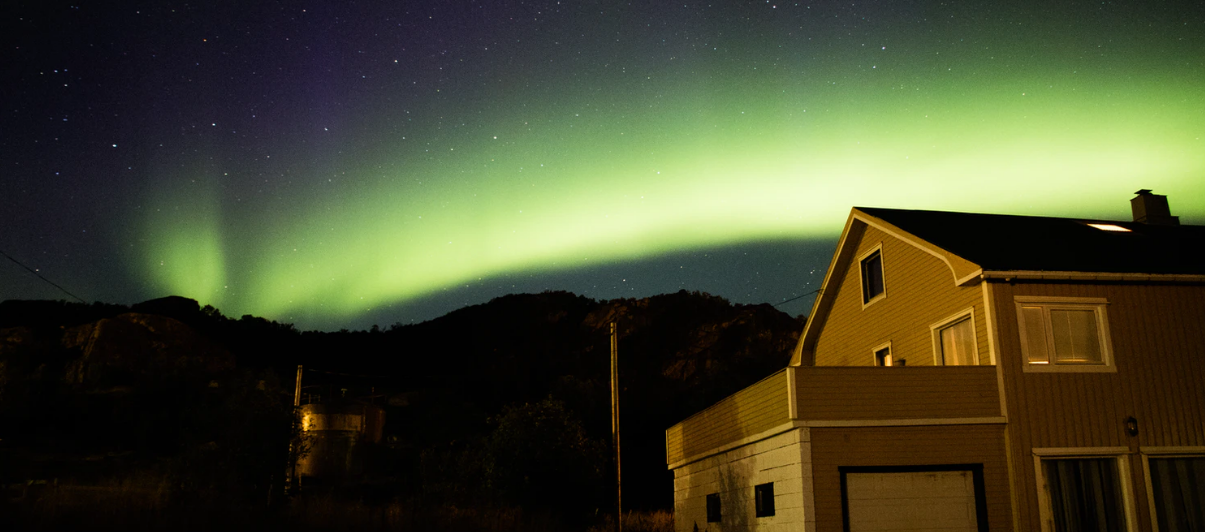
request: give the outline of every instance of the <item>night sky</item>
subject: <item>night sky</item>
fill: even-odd
[[[189,296],[235,317],[246,313],[325,330],[421,321],[507,293],[565,289],[599,300],[698,289],[741,303],[780,302],[817,289],[852,205],[1130,219],[1128,200],[1139,187],[1166,194],[1183,223],[1205,224],[1205,2],[633,2],[199,2],[66,3],[6,2],[0,10],[0,250],[89,302],[131,303],[171,294]],[[70,298],[5,258],[0,261],[0,299]],[[778,307],[792,315],[809,312],[811,296]]]

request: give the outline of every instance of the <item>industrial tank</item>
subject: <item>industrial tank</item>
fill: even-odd
[[[300,409],[303,449],[304,453],[297,462],[297,473],[301,478],[324,483],[339,483],[354,482],[363,478],[369,445],[380,443],[385,417],[384,410],[378,406],[360,403],[303,404]]]

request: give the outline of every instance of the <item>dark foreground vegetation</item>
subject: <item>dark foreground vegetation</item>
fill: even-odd
[[[234,319],[184,298],[168,298],[127,306],[39,301],[5,301],[0,310],[0,529],[194,530],[270,528],[305,530],[603,530],[614,514],[614,463],[610,437],[609,322],[619,322],[625,508],[636,512],[625,518],[626,530],[671,530],[672,479],[664,460],[664,430],[686,416],[784,366],[803,323],[767,306],[740,306],[705,294],[683,292],[637,300],[596,301],[566,293],[507,296],[420,324],[356,332],[298,332],[291,326],[250,316]],[[286,489],[286,472],[299,453],[292,403],[296,365],[303,364],[305,400],[359,400],[385,408],[384,439],[368,448],[364,474],[337,482],[305,481],[300,490]]]

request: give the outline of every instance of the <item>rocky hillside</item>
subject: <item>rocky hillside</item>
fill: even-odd
[[[420,458],[453,442],[475,442],[484,437],[504,407],[553,399],[562,403],[596,441],[609,442],[609,323],[618,323],[626,503],[632,507],[667,507],[672,501],[672,480],[664,465],[664,430],[677,421],[786,365],[803,323],[767,305],[733,305],[721,298],[683,291],[649,298],[597,301],[563,292],[506,296],[419,324],[355,332],[298,332],[288,325],[248,316],[235,320],[185,298],[165,298],[131,306],[5,301],[0,305],[0,422],[10,432],[21,426],[22,434],[0,434],[0,452],[14,453],[13,446],[55,444],[54,438],[78,437],[78,431],[48,431],[29,421],[29,413],[42,411],[30,401],[53,402],[61,406],[50,415],[72,420],[72,409],[87,401],[62,398],[103,395],[136,396],[167,381],[221,389],[225,381],[258,382],[261,394],[287,406],[296,365],[305,366],[305,393],[363,397],[387,407],[386,433],[397,457],[394,475],[409,477],[410,484],[421,483]],[[148,447],[139,439],[156,437],[145,432],[134,438],[110,438],[103,450],[83,444],[57,446],[83,453],[125,453]],[[154,420],[174,415],[160,406],[124,400],[122,407],[156,412]],[[212,397],[190,406],[195,410],[215,401]],[[254,372],[267,372],[275,378],[251,378]],[[191,429],[177,426],[174,439]]]

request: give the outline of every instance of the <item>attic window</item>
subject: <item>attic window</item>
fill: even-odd
[[[935,352],[935,365],[978,365],[977,341],[974,328],[973,309],[968,309],[931,326],[932,339]]]
[[[1131,232],[1131,230],[1124,227],[1112,224],[1092,224],[1088,224],[1088,226],[1104,231],[1117,232]]]
[[[863,304],[867,305],[876,300],[885,296],[882,254],[882,250],[880,245],[860,259],[860,269],[863,300]]]
[[[873,350],[875,366],[882,367],[888,367],[893,366],[893,358],[891,352],[891,346],[889,341]]]

